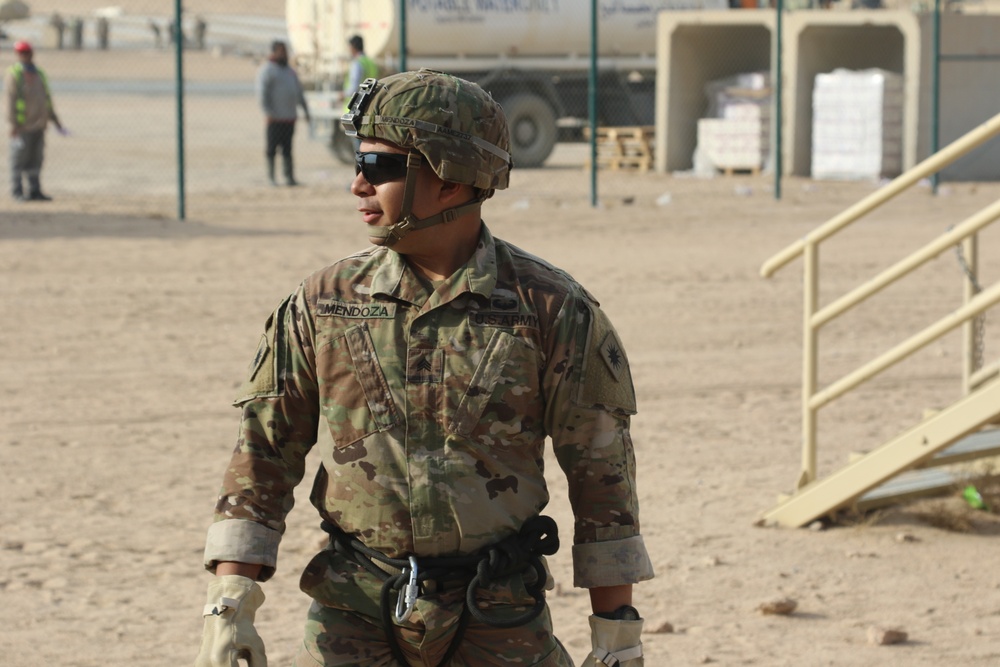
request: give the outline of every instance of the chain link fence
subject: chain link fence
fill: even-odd
[[[307,87],[314,125],[299,124],[294,140],[297,177],[305,186],[344,189],[353,177],[352,148],[344,142],[337,121],[343,109],[342,76],[348,65],[345,42],[356,27],[369,39],[369,52],[385,74],[399,69],[398,30],[391,35],[369,30],[357,15],[344,21],[322,14],[337,3],[270,0],[188,0],[183,3],[183,99],[178,98],[173,2],[134,0],[111,6],[100,0],[34,0],[28,17],[4,22],[0,58],[5,67],[13,62],[12,43],[27,39],[35,48],[35,63],[47,73],[56,110],[70,134],[64,137],[48,132],[42,186],[55,198],[94,198],[96,207],[112,211],[136,206],[134,197],[143,198],[142,211],[173,215],[174,199],[269,187],[264,156],[264,119],[254,97],[254,79],[274,39],[289,41],[295,65]],[[654,3],[599,2],[598,31],[604,50],[597,79],[598,99],[590,107],[590,3],[551,0],[432,3],[409,0],[406,19],[399,21],[409,42],[407,69],[428,66],[478,81],[502,102],[511,122],[517,169],[556,165],[587,179],[589,127],[628,128],[632,133],[603,142],[607,146],[624,146],[625,155],[601,154],[600,165],[616,169],[651,171],[655,97],[655,10],[660,6],[683,6],[684,0]],[[347,2],[342,5],[356,13],[377,5],[389,12],[396,3]],[[533,16],[542,21],[533,31],[525,19]],[[5,185],[10,165],[3,160]]]
[[[177,56],[174,41],[174,3],[151,0],[136,0],[112,6],[96,0],[31,0],[29,17],[3,22],[0,59],[5,70],[13,62],[12,43],[23,39],[34,46],[34,63],[46,73],[56,111],[69,134],[47,133],[42,179],[43,189],[57,200],[94,199],[93,206],[111,212],[174,215],[180,184],[180,161]],[[187,0],[182,14],[183,70],[184,185],[188,195],[266,186],[264,158],[264,118],[253,96],[256,70],[267,56],[272,39],[287,39],[283,3],[272,0],[245,0],[239,3]],[[296,150],[313,179],[330,163],[322,150],[309,151],[305,132],[296,137]],[[4,198],[8,197],[8,160],[3,159]]]
[[[847,3],[792,2],[779,23],[776,9],[718,0],[631,3],[542,0],[529,2],[466,0],[443,3],[409,0],[404,18],[408,69],[428,65],[479,81],[501,101],[511,120],[516,167],[526,168],[557,165],[579,167],[580,180],[587,179],[592,128],[597,130],[596,157],[602,170],[718,175],[772,173],[821,178],[887,178],[929,154],[936,130],[942,146],[990,115],[990,93],[998,82],[992,34],[973,9],[992,21],[997,18],[985,1],[947,4],[942,21],[941,101],[932,98],[931,6],[870,9],[861,1],[853,12]],[[290,0],[295,12],[278,0],[188,0],[182,17],[184,98],[178,105],[172,2],[133,0],[110,7],[100,0],[35,0],[29,17],[1,23],[0,54],[5,67],[13,61],[12,43],[23,38],[35,45],[36,63],[47,72],[56,108],[70,136],[49,135],[42,181],[54,197],[94,197],[113,210],[122,195],[145,197],[151,208],[171,212],[181,180],[178,114],[183,109],[183,179],[185,193],[197,195],[268,187],[264,158],[264,118],[254,98],[254,78],[274,39],[290,41],[296,65],[309,88],[315,126],[300,124],[294,139],[298,179],[308,186],[346,187],[352,177],[351,147],[344,144],[336,121],[343,108],[341,75],[349,64],[344,45],[360,15],[339,25],[321,13],[333,4]],[[995,179],[998,147],[988,145],[943,175],[955,179]],[[385,73],[399,68],[399,30],[382,33],[365,28],[370,52]],[[591,98],[590,7],[597,8],[597,98]],[[344,2],[356,12],[369,11],[374,4]],[[784,42],[781,65],[774,60],[779,36]],[[931,115],[940,103],[940,121]]]

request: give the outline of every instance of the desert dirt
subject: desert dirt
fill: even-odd
[[[0,396],[7,414],[0,432],[0,663],[11,666],[190,665],[199,647],[206,584],[200,556],[221,476],[235,440],[239,412],[229,406],[269,313],[307,274],[367,244],[347,183],[353,174],[300,132],[295,142],[301,188],[269,188],[263,174],[263,127],[251,96],[192,94],[186,108],[186,221],[178,221],[173,97],[87,90],[56,95],[56,106],[72,135],[49,133],[44,185],[54,202],[21,204],[0,197]],[[646,617],[646,665],[995,665],[1000,657],[1000,577],[994,564],[1000,530],[994,514],[970,510],[954,496],[889,509],[821,531],[756,527],[755,521],[799,475],[802,264],[797,260],[766,281],[757,273],[764,260],[879,186],[875,183],[836,183],[787,178],[778,202],[769,175],[698,179],[651,173],[601,171],[598,207],[592,207],[579,147],[562,146],[549,167],[512,173],[511,187],[486,204],[483,217],[494,233],[569,271],[602,302],[627,346],[640,407],[632,427],[638,462],[642,531],[658,576],[635,588],[635,604]],[[957,332],[942,339],[821,411],[819,474],[839,470],[852,452],[872,448],[960,396],[961,346]],[[1000,196],[1000,183],[916,187],[823,246],[821,301],[826,304]],[[960,305],[962,272],[950,251],[823,331],[820,382],[830,383]],[[296,581],[323,536],[303,485],[258,622],[272,665],[287,665],[297,646],[308,602]],[[587,592],[572,588],[565,482],[552,464],[550,513],[563,525],[563,548],[550,562],[558,586],[549,598],[557,633],[579,663],[589,648]],[[38,59],[53,81],[94,80],[98,71],[133,80],[153,71],[171,75],[169,53],[83,54],[41,52]],[[251,80],[254,63],[193,54],[187,68],[212,80]],[[986,232],[981,241],[983,285],[998,273],[996,232]],[[887,647],[869,644],[874,627],[903,630],[908,641]],[[760,605],[786,597],[797,603],[791,615],[763,614]],[[1000,335],[988,316],[984,343],[987,360],[995,358]],[[969,523],[967,533],[938,527],[942,517]]]

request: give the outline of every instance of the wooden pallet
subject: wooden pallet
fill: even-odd
[[[717,167],[717,171],[725,176],[742,175],[759,176],[761,169],[758,165],[754,167]]]
[[[655,130],[654,126],[627,126],[623,127],[597,127],[597,163],[599,168],[605,167],[611,170],[636,170],[644,172],[653,167],[653,143]],[[584,128],[584,137],[589,140],[589,128]],[[585,164],[586,169],[591,166],[588,159]]]

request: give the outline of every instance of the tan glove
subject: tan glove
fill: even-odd
[[[640,638],[643,625],[643,619],[634,621],[622,620],[610,620],[591,614],[589,621],[592,633],[592,651],[583,662],[583,667],[643,667],[644,663]]]
[[[201,650],[195,662],[195,667],[238,667],[238,659],[245,659],[250,667],[267,667],[264,644],[253,625],[256,611],[264,601],[265,597],[259,585],[250,578],[236,575],[216,576],[208,586],[207,601],[204,610],[205,620]]]

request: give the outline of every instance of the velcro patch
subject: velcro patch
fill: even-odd
[[[257,349],[248,369],[248,380],[252,382],[260,369],[270,350],[267,335],[262,335]]]
[[[484,327],[511,328],[522,328],[539,329],[539,319],[537,315],[528,313],[486,311],[476,311],[469,314],[469,324],[473,326]]]
[[[616,332],[604,313],[597,306],[591,306],[590,311],[591,319],[580,389],[580,400],[582,405],[599,405],[631,415],[636,413],[636,403],[633,384],[626,354]]]
[[[317,302],[316,315],[322,317],[338,317],[350,319],[391,319],[395,317],[397,304],[377,302],[353,303],[342,302],[331,299],[321,299]]]
[[[627,368],[627,362],[624,354],[624,350],[615,332],[611,330],[606,335],[600,347],[601,356],[615,380],[620,381],[622,374]]]
[[[407,382],[416,384],[423,383],[439,383],[443,381],[444,373],[444,352],[440,349],[425,350],[421,349],[410,349],[407,356]]]
[[[252,398],[281,396],[283,390],[280,370],[286,361],[284,326],[285,313],[290,299],[285,299],[266,321],[264,334],[262,335],[255,353],[249,365],[247,379],[239,389],[233,405],[238,405]]]

